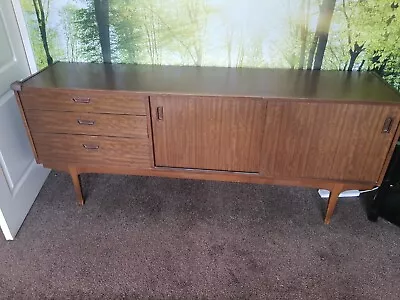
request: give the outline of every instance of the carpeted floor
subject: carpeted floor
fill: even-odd
[[[0,299],[364,299],[400,299],[400,229],[380,219],[377,224],[367,221],[361,200],[344,199],[340,201],[330,226],[323,225],[322,217],[325,204],[314,189],[294,188],[260,185],[125,176],[83,174],[82,179],[87,202],[83,208],[77,207],[70,178],[66,174],[52,172],[39,195],[15,241],[7,242],[0,237]]]

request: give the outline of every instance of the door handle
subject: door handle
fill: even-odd
[[[161,106],[159,108],[158,106],[156,110],[157,116],[157,120],[163,120],[163,107]]]
[[[390,131],[392,127],[393,122],[393,118],[391,117],[387,117],[385,121],[382,129],[382,133],[390,133]]]

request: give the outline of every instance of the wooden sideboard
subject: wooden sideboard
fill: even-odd
[[[329,223],[335,207],[339,193],[347,189],[365,189],[380,185],[399,135],[400,97],[393,89],[372,73],[351,72],[220,68],[71,63],[58,62],[22,81],[12,83],[37,162],[54,169],[68,171],[71,175],[79,203],[84,204],[79,177],[81,173],[109,173],[284,185],[295,185],[327,189],[331,191],[324,223]]]

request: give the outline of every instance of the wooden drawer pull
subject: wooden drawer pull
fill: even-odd
[[[161,105],[161,107],[157,107],[156,111],[157,115],[157,119],[159,120],[163,120],[163,111],[164,113],[163,108]]]
[[[82,144],[83,148],[87,149],[88,150],[97,150],[101,147],[98,145]]]
[[[77,97],[73,97],[72,99],[75,103],[88,104],[90,103],[90,98]]]
[[[391,127],[392,127],[393,119],[392,117],[387,117],[385,121],[382,129],[382,133],[390,133]]]
[[[95,125],[95,121],[85,120],[77,119],[77,123],[80,125]]]

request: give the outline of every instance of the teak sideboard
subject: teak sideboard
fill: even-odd
[[[79,203],[84,204],[79,177],[80,173],[109,173],[194,179],[304,186],[328,189],[330,194],[324,223],[329,223],[340,193],[347,189],[366,189],[380,185],[399,136],[400,96],[374,73],[269,69],[241,69],[210,67],[190,67],[73,63],[58,62],[24,80],[12,84],[37,162],[47,167],[70,172]]]

